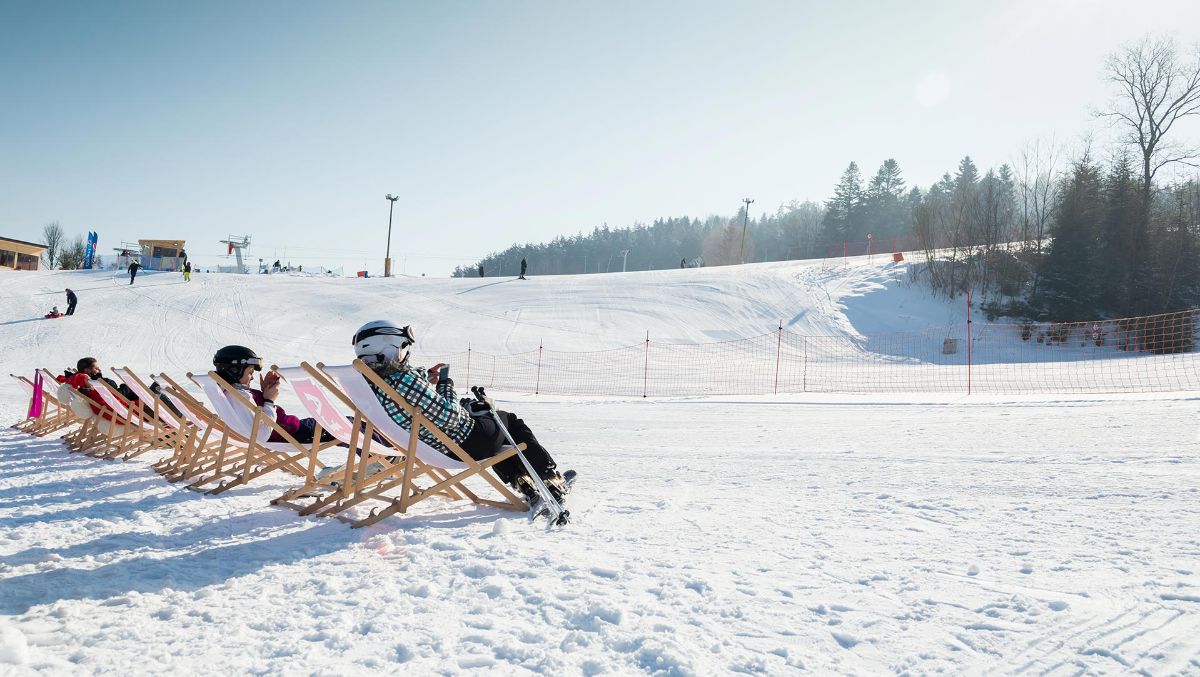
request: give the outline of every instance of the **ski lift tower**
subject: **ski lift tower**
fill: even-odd
[[[227,240],[219,241],[228,245],[228,250],[230,254],[234,254],[236,258],[237,270],[240,274],[247,274],[247,270],[243,262],[243,250],[249,246],[250,242],[250,236],[234,236],[230,235]]]

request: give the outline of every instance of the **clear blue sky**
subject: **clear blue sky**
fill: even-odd
[[[387,230],[387,192],[398,194],[392,245],[397,270],[438,276],[507,245],[674,215],[734,214],[742,197],[756,198],[753,215],[794,199],[825,199],[850,159],[870,175],[887,157],[897,158],[910,185],[927,186],[969,153],[982,168],[1013,160],[1023,144],[1039,137],[1073,143],[1090,130],[1102,144],[1110,133],[1089,114],[1109,96],[1100,72],[1106,53],[1147,33],[1173,32],[1184,45],[1200,41],[1200,2],[1105,0],[982,2],[306,2],[0,2],[0,235],[38,241],[43,223],[58,219],[69,235],[96,229],[105,253],[123,239],[185,238],[192,257],[215,265],[226,235],[253,235],[252,257],[381,270]]]

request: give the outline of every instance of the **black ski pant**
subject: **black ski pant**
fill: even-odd
[[[136,276],[136,271],[131,271],[130,274],[130,285],[132,285]]]
[[[556,465],[546,449],[540,444],[527,424],[514,414],[503,411],[497,411],[498,416],[515,442],[525,444],[524,456],[542,479],[546,479],[554,475]],[[469,436],[462,444],[463,449],[475,460],[482,461],[494,456],[509,443],[491,415],[487,415],[474,418],[475,424]],[[514,455],[492,466],[500,480],[511,486],[519,478],[527,474],[518,456]]]
[[[68,315],[73,315],[77,302],[69,302],[68,307],[65,314]]]

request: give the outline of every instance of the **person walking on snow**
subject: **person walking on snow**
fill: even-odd
[[[478,268],[479,275],[482,279],[485,275],[484,276],[485,271],[484,267],[481,263]]]
[[[70,288],[65,289],[67,301],[67,308],[66,315],[73,315],[75,309],[77,304],[77,296]]]
[[[128,270],[130,277],[130,285],[134,284],[134,280],[138,271],[141,267],[139,263],[135,260],[130,263]]]
[[[525,258],[523,257],[520,264],[520,274],[519,279],[526,279],[527,262]]]
[[[185,262],[183,269],[183,275],[185,282],[190,282],[190,275],[192,271],[192,267],[190,262]]]
[[[409,349],[415,341],[411,326],[400,327],[388,321],[380,320],[363,324],[352,339],[356,355],[400,395],[404,400],[422,413],[430,422],[456,442],[475,460],[485,460],[497,455],[508,442],[492,416],[491,403],[458,399],[448,365],[439,364],[427,370],[409,363]],[[497,414],[515,441],[526,445],[524,456],[560,504],[569,487],[568,482],[556,469],[556,463],[525,422],[514,414],[497,410]],[[492,466],[500,480],[512,486],[532,502],[538,494],[519,458],[514,455]],[[372,383],[371,388],[391,418],[404,429],[411,430],[411,415]],[[451,458],[456,458],[443,443],[427,429],[421,429],[420,440]]]

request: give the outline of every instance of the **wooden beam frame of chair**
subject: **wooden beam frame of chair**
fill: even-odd
[[[180,437],[187,434],[188,423],[163,403],[145,383],[128,367],[121,368],[113,367],[112,371],[138,398],[142,415],[142,427],[140,431],[140,440],[133,450],[120,457],[124,462],[153,449],[173,449],[173,457],[181,445]],[[149,415],[145,416],[147,406],[151,409]]]
[[[42,407],[38,415],[34,416],[28,416],[23,420],[12,425],[13,428],[25,433],[37,436],[42,436],[69,426],[78,422],[70,411],[61,405],[55,396],[49,392],[49,388],[43,386],[41,395]],[[35,382],[24,376],[20,376],[10,373],[11,377],[15,379],[27,393],[29,397],[29,404],[32,405],[35,389]]]
[[[275,499],[271,503],[295,509],[302,515],[319,514],[354,523],[342,513],[365,500],[374,499],[390,503],[393,497],[382,494],[386,491],[402,484],[403,451],[374,441],[375,427],[335,384],[305,361],[300,367],[281,368],[273,365],[272,369],[280,374],[310,415],[337,440],[347,447],[347,458],[340,471],[321,478],[316,477]],[[426,474],[437,484],[450,476],[444,470],[427,465],[417,460],[417,475]],[[446,485],[439,492],[455,501],[467,497],[479,499],[467,489]],[[353,416],[345,417],[326,393],[332,394]],[[296,498],[315,497],[307,506],[296,503]],[[374,462],[382,467],[378,472],[368,472]]]
[[[237,467],[248,451],[231,443],[222,421],[167,374],[161,373],[151,377],[167,385],[162,390],[184,415],[190,425],[190,433],[182,439],[176,454],[154,468],[171,482],[188,481],[187,488],[199,491],[206,491],[205,485],[223,478],[237,478]]]
[[[245,394],[228,383],[213,371],[205,375],[188,374],[188,378],[201,387],[223,424],[222,428],[232,443],[246,447],[246,453],[236,477],[230,481],[223,481],[207,493],[218,494],[275,470],[282,470],[305,478],[306,483],[312,480],[317,470],[324,467],[316,455],[321,451],[336,444],[332,442],[321,444],[321,426],[315,428],[313,441],[307,445],[298,441],[285,429],[265,414],[264,410]],[[273,432],[279,435],[283,442],[269,442]]]
[[[396,450],[403,450],[402,461],[393,463],[370,487],[361,484],[359,493],[333,505],[339,512],[365,500],[372,499],[387,501],[383,508],[373,508],[367,517],[349,522],[355,528],[373,524],[395,513],[405,513],[411,506],[428,497],[441,494],[448,489],[476,504],[521,512],[528,510],[528,505],[487,469],[512,456],[522,447],[505,449],[495,456],[482,462],[475,461],[450,437],[431,423],[420,411],[410,405],[389,385],[360,360],[355,360],[350,366],[328,366],[321,363],[306,369],[307,373],[323,375],[320,383],[360,416]],[[413,422],[410,431],[401,427],[389,416],[370,385],[375,384],[385,396],[409,413]],[[498,501],[481,498],[464,485],[465,481],[477,475],[490,485],[505,499]],[[427,430],[458,458],[454,459],[424,444],[419,438],[421,429]],[[413,481],[425,473],[434,479],[441,478],[429,487],[421,487]],[[384,496],[383,492],[400,487],[400,496],[391,498]]]

